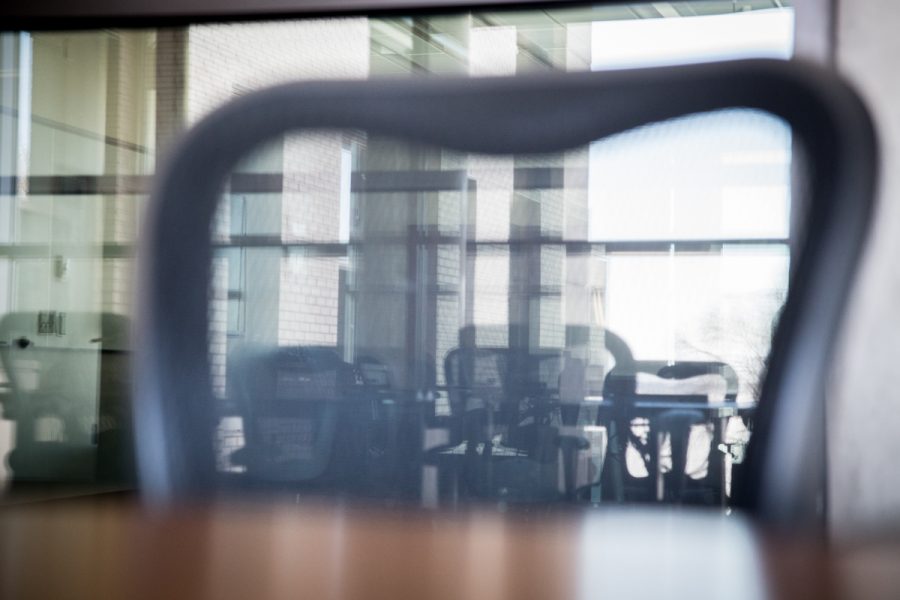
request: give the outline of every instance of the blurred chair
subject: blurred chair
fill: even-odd
[[[217,485],[212,439],[213,415],[208,354],[208,290],[212,257],[209,232],[222,184],[239,160],[258,145],[291,129],[356,128],[467,152],[506,154],[544,153],[562,150],[650,123],[684,115],[738,106],[768,111],[788,121],[797,142],[806,149],[812,173],[803,239],[793,269],[788,296],[774,339],[743,479],[736,488],[736,503],[771,522],[796,523],[820,520],[819,500],[824,455],[821,396],[837,328],[869,223],[875,174],[876,149],[870,118],[856,95],[830,71],[794,62],[755,60],[629,71],[555,74],[530,77],[294,83],[247,95],[209,115],[187,135],[160,171],[146,217],[141,249],[136,423],[143,493],[156,503],[211,497]]]
[[[239,348],[229,354],[230,386],[243,420],[246,445],[231,457],[234,464],[246,467],[254,481],[307,481],[315,479],[324,473],[331,458],[337,421],[336,406],[338,395],[338,361],[317,361],[307,355],[302,347],[279,348]]]
[[[662,361],[637,361],[626,358],[608,374],[603,394],[613,405],[598,413],[598,423],[610,430],[611,451],[606,465],[607,499],[647,502],[658,501],[679,504],[721,505],[724,498],[723,456],[719,446],[724,440],[725,425],[722,419],[709,412],[726,403],[735,406],[739,385],[737,375],[732,367],[722,362],[681,361],[670,364]],[[694,451],[702,450],[706,463],[706,473],[693,478],[688,471],[688,453],[696,425],[711,429],[708,443],[703,447],[701,439],[694,439]],[[625,464],[629,450],[637,458],[644,473],[637,474]]]
[[[574,452],[587,447],[587,441],[562,431],[554,420],[558,406],[557,400],[540,375],[549,372],[559,374],[559,354],[533,355],[511,348],[478,347],[460,347],[450,351],[443,362],[450,408],[449,440],[447,444],[430,450],[430,461],[448,471],[457,493],[477,499],[491,499],[513,504],[560,501],[573,493],[575,483],[571,472],[566,467],[574,461]],[[559,486],[559,469],[560,457],[565,471],[563,490]]]
[[[433,414],[433,399],[411,399],[407,390],[398,389],[390,369],[382,360],[370,355],[361,355],[354,362],[361,386],[357,395],[357,423],[343,423],[357,438],[354,443],[363,442],[365,456],[364,463],[355,475],[358,485],[355,493],[369,497],[406,502],[420,493],[420,465],[417,458],[422,446],[421,431],[425,414]]]

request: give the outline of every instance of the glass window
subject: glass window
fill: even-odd
[[[243,444],[220,447],[221,464],[257,485],[290,482],[302,488],[353,491],[390,500],[451,507],[480,501],[531,505],[575,497],[585,502],[671,500],[676,486],[687,503],[727,505],[734,463],[742,460],[773,327],[786,293],[789,261],[788,198],[780,197],[769,219],[786,224],[780,231],[737,237],[722,233],[730,210],[752,214],[774,205],[752,194],[761,171],[755,160],[733,163],[731,156],[755,156],[761,146],[788,152],[790,137],[780,121],[754,113],[723,111],[650,126],[559,155],[497,157],[464,154],[353,131],[322,131],[287,135],[275,145],[285,149],[275,172],[257,173],[257,180],[281,179],[283,192],[246,193],[246,214],[269,215],[266,236],[222,238],[219,257],[247,262],[246,328],[236,336],[211,323],[214,382],[229,428],[240,422]],[[645,226],[659,205],[665,217],[647,237],[634,233],[634,220]],[[339,216],[349,178],[352,221],[346,234]],[[665,170],[652,159],[688,156],[704,156]],[[294,181],[318,181],[316,195],[288,190]],[[349,138],[356,161],[349,173],[341,156]],[[687,411],[693,417],[687,429],[664,425]],[[695,229],[694,235],[681,235],[673,225],[676,216]],[[785,185],[783,165],[762,172]],[[224,298],[225,280],[213,281],[213,298]],[[676,440],[686,442],[685,456],[675,455]],[[626,205],[645,198],[644,211]],[[623,231],[606,239],[593,233]]]
[[[694,503],[727,505],[732,465],[741,461],[772,328],[787,290],[796,164],[789,129],[772,117],[751,111],[726,111],[659,124],[554,156],[470,156],[353,131],[318,131],[286,136],[247,158],[229,179],[211,234],[216,248],[210,295],[212,384],[220,403],[219,467],[236,477],[278,480],[290,460],[304,487],[440,506],[472,502],[541,503],[572,495],[587,503],[670,498],[651,479],[688,477]],[[750,0],[740,3],[707,1],[570,7],[455,14],[205,24],[180,28],[0,33],[0,357],[3,412],[0,429],[0,478],[9,497],[64,484],[94,490],[134,486],[128,364],[134,283],[134,246],[151,177],[178,133],[226,102],[264,86],[300,79],[438,75],[479,76],[608,69],[759,56],[788,58],[792,52],[793,10],[782,1]],[[696,404],[702,415],[685,434],[650,426],[675,398]],[[625,374],[646,406],[615,426],[608,414]],[[687,463],[672,455],[673,435],[689,440]],[[247,399],[267,394],[271,404],[248,416]],[[310,397],[315,401],[279,414],[280,402]]]

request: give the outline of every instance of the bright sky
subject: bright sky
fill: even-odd
[[[645,239],[757,237],[785,237],[788,229],[791,140],[790,131],[781,121],[761,113],[749,114],[745,112],[703,116],[603,141],[592,146],[590,177],[590,239]],[[594,70],[679,64],[752,57],[789,58],[793,52],[793,8],[750,11],[711,16],[658,18],[596,22],[592,24],[592,66]]]
[[[751,11],[700,17],[642,19],[596,22],[592,24],[592,68],[596,70],[680,64],[752,57],[789,58],[793,52],[794,10],[789,8],[758,11]]]

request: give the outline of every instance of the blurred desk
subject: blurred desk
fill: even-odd
[[[446,599],[680,598],[701,599],[900,597],[900,544],[828,553],[816,542],[760,535],[739,518],[688,512],[601,510],[588,513],[531,516],[488,513],[445,514],[381,512],[311,506],[237,507],[149,514],[128,503],[73,503],[9,507],[0,514],[0,598],[308,598],[312,599],[343,598],[407,600]]]

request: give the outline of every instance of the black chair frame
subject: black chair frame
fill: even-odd
[[[737,503],[770,522],[799,523],[816,519],[824,450],[821,403],[832,349],[870,221],[876,176],[877,150],[871,119],[856,93],[829,70],[791,61],[750,60],[712,64],[625,71],[475,79],[419,79],[293,83],[249,94],[212,113],[185,136],[160,171],[146,217],[140,249],[135,412],[141,485],[145,497],[156,503],[209,498],[215,491],[214,410],[209,374],[207,313],[212,251],[209,229],[224,181],[239,159],[262,143],[288,131],[309,128],[353,128],[466,152],[511,154],[556,152],[650,123],[699,112],[738,107],[763,110],[785,119],[806,151],[810,168],[810,202],[786,302],[774,339],[742,484],[737,488]]]

